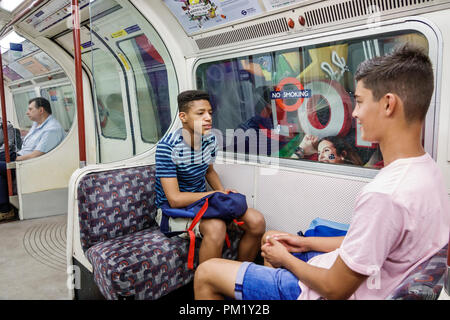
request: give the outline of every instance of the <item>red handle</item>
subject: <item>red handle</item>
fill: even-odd
[[[192,231],[195,226],[200,220],[208,208],[208,198],[206,198],[206,200],[204,204],[201,209],[197,213],[188,229],[188,233],[190,238],[190,242],[188,256],[188,269],[194,269],[194,263],[195,243],[195,235],[193,231]]]

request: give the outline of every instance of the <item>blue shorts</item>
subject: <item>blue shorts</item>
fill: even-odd
[[[301,292],[297,277],[287,269],[281,268],[272,268],[259,265],[249,262],[243,262],[238,271],[235,283],[235,298],[238,300],[297,300]],[[305,262],[315,256],[323,253],[321,252],[316,252],[313,251],[309,252],[292,254]]]

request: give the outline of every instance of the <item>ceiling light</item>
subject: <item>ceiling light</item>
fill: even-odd
[[[14,11],[17,7],[25,1],[26,0],[0,0],[0,8],[10,12]]]

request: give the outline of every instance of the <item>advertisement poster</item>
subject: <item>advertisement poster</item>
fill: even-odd
[[[20,64],[26,69],[31,72],[34,76],[42,74],[47,72],[51,70],[44,66],[33,57],[28,57],[19,61]]]
[[[40,52],[36,54],[35,53],[34,57],[36,60],[46,68],[52,71],[55,70],[60,69],[59,65],[51,58],[45,53],[44,52]]]
[[[3,66],[3,73],[5,77],[6,77],[11,81],[13,81],[18,80],[23,78],[8,66]]]
[[[295,3],[299,3],[307,1],[308,0],[263,0],[264,5],[266,10],[269,11],[278,9]]]
[[[9,64],[9,68],[21,76],[22,78],[27,79],[33,77],[33,74],[22,66],[19,62],[14,62]]]
[[[246,18],[253,16],[262,12],[262,8],[259,4],[258,0],[164,0],[165,5],[167,6],[180,23],[186,32],[189,34],[215,27],[219,25]]]

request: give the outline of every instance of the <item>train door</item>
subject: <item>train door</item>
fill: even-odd
[[[96,106],[99,143],[99,158],[100,162],[110,162],[119,159],[124,159],[132,157],[135,153],[134,140],[131,133],[131,121],[128,107],[129,103],[126,85],[127,80],[122,66],[110,49],[97,39],[94,33],[91,33],[93,39],[89,41],[97,43],[91,50],[82,53],[82,59],[86,64],[91,66],[94,82],[93,82],[96,95],[94,102]]]
[[[96,93],[96,99],[94,99],[97,129],[98,149],[97,148],[99,162],[111,162],[117,160],[129,158],[133,155],[133,140],[130,133],[130,124],[128,114],[128,107],[124,73],[119,62],[109,48],[96,38],[86,26],[81,28],[82,60],[84,64],[91,72],[93,80],[92,84]],[[73,44],[72,33],[66,33],[55,40],[73,54]],[[95,58],[96,63],[94,68],[92,62]]]
[[[150,24],[128,4],[116,2],[112,0],[103,0],[90,4],[90,19],[84,23],[81,29],[81,47],[84,65],[91,71],[94,93],[93,100],[96,106],[99,162],[104,163],[126,159],[152,148],[169,128],[176,108],[176,97],[178,86],[174,68],[166,47],[159,36]],[[71,52],[72,38],[70,33],[55,36],[55,41]]]
[[[117,2],[109,11],[104,11],[106,4],[116,2],[109,0],[104,0],[91,4],[91,11],[90,28],[93,35],[108,45],[115,54],[116,58],[121,64],[126,79],[128,103],[130,107],[128,111],[133,141],[134,154],[139,154],[154,146],[169,128],[172,119],[171,104],[176,106],[175,100],[178,89],[175,72],[168,52],[162,40],[153,27],[128,3]],[[96,64],[94,55],[94,65]]]

